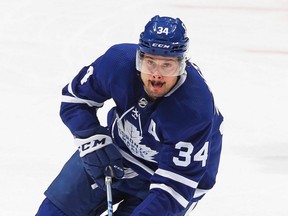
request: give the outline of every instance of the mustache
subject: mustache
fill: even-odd
[[[163,85],[164,83],[164,82],[152,80],[150,81],[152,85]]]

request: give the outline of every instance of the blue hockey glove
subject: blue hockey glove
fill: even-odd
[[[109,174],[118,179],[122,178],[124,174],[124,170],[122,160],[122,156],[115,146],[112,142],[111,136],[104,134],[97,134],[92,136],[85,139],[79,138],[75,138],[75,143],[79,150],[81,159],[82,159],[83,165],[86,171],[101,189],[105,190],[105,176],[107,171],[113,172]],[[109,170],[107,168],[110,166]]]

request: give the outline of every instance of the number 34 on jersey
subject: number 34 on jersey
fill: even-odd
[[[194,149],[194,146],[189,142],[178,142],[175,146],[176,149],[179,149],[179,156],[175,157],[173,157],[173,161],[175,165],[183,167],[187,167],[191,162],[192,158],[192,153]],[[208,156],[208,152],[209,142],[207,141],[199,151],[194,155],[193,160],[193,161],[197,161],[202,163],[202,167],[205,167]]]

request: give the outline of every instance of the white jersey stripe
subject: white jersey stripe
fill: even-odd
[[[130,162],[136,165],[140,168],[141,168],[151,175],[155,174],[154,173],[154,171],[139,161],[137,160],[129,154],[122,150],[123,149],[117,148],[123,157]]]
[[[103,103],[99,103],[91,100],[83,99],[80,98],[75,95],[72,89],[72,84],[71,84],[72,82],[71,81],[68,85],[68,92],[74,96],[75,97],[63,95],[62,98],[62,102],[75,103],[79,103],[86,104],[91,107],[98,107],[98,108],[103,106],[105,104]]]
[[[60,101],[70,103],[75,103],[86,104],[91,107],[102,107],[103,105],[103,103],[98,103],[94,101],[89,100],[81,99],[77,97],[75,97],[63,95],[62,98],[62,100]]]
[[[188,206],[189,202],[182,196],[172,188],[164,184],[151,184],[150,186],[150,190],[153,189],[158,188],[163,190],[167,192],[175,199],[185,208]]]
[[[206,194],[209,190],[200,189],[196,189],[195,193],[194,194],[193,198],[197,198],[201,196]]]
[[[74,96],[75,98],[76,96],[73,91],[72,88],[72,83],[73,79],[68,85],[68,92]]]
[[[170,171],[165,170],[161,169],[157,169],[155,173],[159,175],[173,180],[186,185],[192,188],[196,189],[198,185],[198,183],[194,181],[180,175],[172,172]]]

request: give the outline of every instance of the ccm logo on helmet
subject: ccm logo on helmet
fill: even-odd
[[[155,47],[167,49],[170,48],[170,45],[162,44],[156,43],[152,43],[152,47]]]

